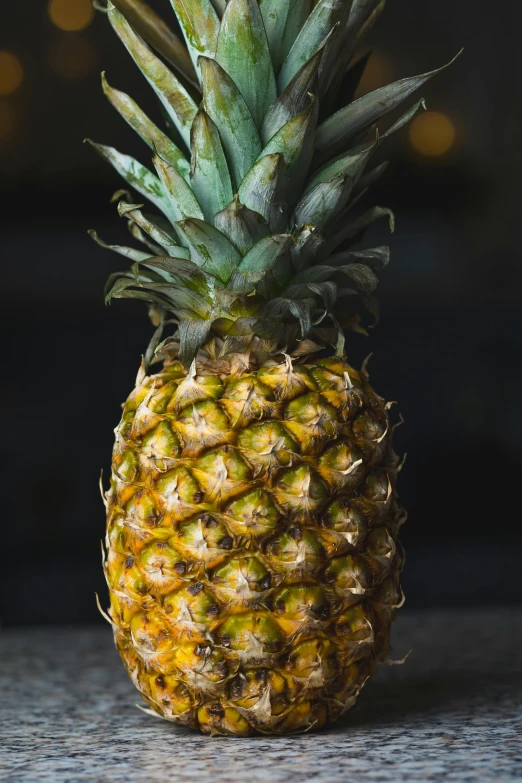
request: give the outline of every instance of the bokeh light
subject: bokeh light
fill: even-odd
[[[390,59],[384,52],[377,50],[373,50],[365,69],[355,97],[360,97],[392,82],[395,77],[394,68]]]
[[[22,65],[18,57],[10,51],[0,51],[0,96],[5,96],[10,95],[17,91],[22,83],[24,74]]]
[[[437,157],[445,155],[454,146],[456,139],[456,128],[451,118],[441,112],[427,111],[417,116],[412,122],[409,128],[409,136],[410,142],[414,149],[421,154],[428,157]]]
[[[96,54],[92,45],[80,35],[70,35],[66,36],[61,36],[54,41],[49,50],[48,57],[50,66],[55,73],[61,77],[69,79],[76,79],[81,78],[89,74],[96,65]]]
[[[94,9],[91,0],[49,0],[48,9],[49,17],[55,26],[64,31],[73,32],[82,30],[88,27],[94,19]]]
[[[13,136],[19,124],[17,114],[13,106],[6,101],[0,101],[0,142],[8,140]]]

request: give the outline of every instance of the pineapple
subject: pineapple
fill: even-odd
[[[108,146],[93,145],[152,209],[150,213],[125,190],[117,194],[119,212],[142,249],[104,244],[132,261],[131,269],[111,277],[106,300],[134,297],[146,301],[156,329],[117,428],[107,506],[107,530],[103,563],[110,594],[109,616],[118,649],[129,674],[151,713],[212,735],[280,734],[318,728],[338,718],[353,704],[366,681],[387,656],[392,618],[403,601],[399,583],[402,560],[396,537],[405,516],[395,496],[399,462],[392,449],[389,406],[372,390],[365,367],[359,372],[345,360],[345,330],[363,331],[357,301],[377,316],[376,275],[388,263],[388,247],[355,249],[368,225],[393,213],[380,207],[358,212],[355,205],[384,167],[366,168],[379,145],[421,109],[422,101],[407,110],[385,133],[377,134],[375,123],[402,103],[437,71],[397,82],[353,101],[363,63],[351,62],[364,34],[383,10],[383,0],[171,0],[187,47],[139,0],[115,0],[106,7],[109,22],[158,97],[167,127],[162,131],[129,96],[102,82],[107,98],[152,150],[152,169]]]

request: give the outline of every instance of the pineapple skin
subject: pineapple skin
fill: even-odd
[[[150,709],[165,719],[215,735],[281,734],[318,728],[337,719],[353,705],[362,686],[387,655],[394,611],[402,603],[399,579],[403,559],[396,546],[399,527],[405,518],[394,494],[398,463],[392,444],[386,403],[371,389],[365,371],[357,372],[341,358],[321,359],[312,364],[294,365],[288,357],[285,364],[264,366],[255,372],[224,373],[202,366],[189,372],[177,361],[150,378],[141,371],[116,430],[111,486],[107,496],[107,529],[104,567],[110,593],[110,613],[117,648],[132,680]]]

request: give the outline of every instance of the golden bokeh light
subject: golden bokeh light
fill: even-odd
[[[22,83],[24,74],[22,65],[18,57],[14,54],[8,51],[0,51],[0,96],[5,96],[10,95],[17,91]]]
[[[70,36],[61,36],[54,41],[49,50],[48,57],[49,64],[53,71],[61,77],[69,79],[76,79],[81,78],[89,74],[96,65],[96,55],[93,47],[89,42],[79,35],[72,35]]]
[[[69,32],[76,32],[85,29],[90,25],[94,18],[94,9],[91,0],[49,0],[48,9],[49,16],[53,24],[60,29]]]
[[[356,95],[356,97],[360,97],[379,88],[388,84],[395,79],[394,68],[390,59],[386,54],[378,50],[373,50],[361,79]]]
[[[410,142],[414,149],[421,154],[428,157],[440,157],[449,152],[456,142],[456,128],[451,118],[441,112],[427,111],[415,117],[409,128],[409,136]]]
[[[11,104],[6,101],[0,101],[0,142],[8,140],[13,136],[18,126],[18,120],[16,111]]]

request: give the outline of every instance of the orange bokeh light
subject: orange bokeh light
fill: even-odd
[[[409,136],[410,142],[414,149],[421,154],[428,157],[437,157],[442,156],[448,152],[454,146],[456,139],[456,128],[451,118],[440,112],[428,111],[417,116],[412,122],[409,129]]]
[[[24,74],[22,65],[18,57],[14,54],[8,51],[0,51],[0,96],[5,96],[10,95],[17,91],[22,83]]]
[[[96,64],[96,54],[92,45],[80,35],[72,35],[70,36],[61,36],[54,41],[49,50],[48,55],[49,65],[56,74],[63,78],[72,79],[82,78],[92,71]]]
[[[69,32],[73,32],[82,30],[88,27],[94,19],[94,9],[91,0],[49,0],[48,9],[49,16],[54,25],[60,29]]]

